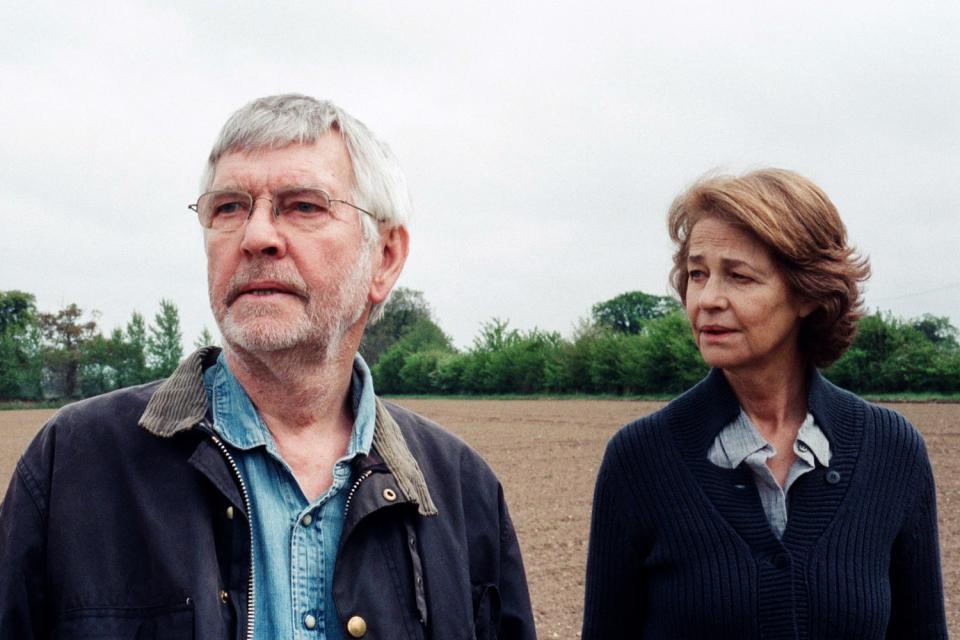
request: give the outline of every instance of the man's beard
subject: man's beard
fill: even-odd
[[[267,262],[256,263],[242,273],[235,274],[229,284],[225,299],[215,301],[211,290],[211,306],[225,342],[232,346],[251,353],[270,353],[302,348],[309,350],[313,357],[320,356],[324,361],[336,353],[346,332],[360,319],[367,306],[367,297],[371,276],[371,251],[361,250],[359,259],[346,273],[332,274],[329,286],[320,290],[309,287],[297,273],[279,269],[275,264]],[[256,305],[243,310],[242,315],[230,306],[238,294],[240,288],[249,282],[267,280],[288,286],[303,302],[305,310],[295,318],[281,322],[276,317],[278,311],[268,304]]]

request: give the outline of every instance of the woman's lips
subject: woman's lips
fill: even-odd
[[[702,336],[709,339],[721,339],[731,335],[736,332],[733,329],[717,325],[706,325],[699,328],[701,335]]]

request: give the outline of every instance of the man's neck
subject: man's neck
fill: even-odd
[[[305,358],[303,348],[292,354],[253,354],[227,346],[224,350],[227,365],[253,403],[272,436],[279,454],[289,466],[308,501],[313,502],[331,485],[334,462],[346,453],[354,422],[351,393],[353,358],[357,344],[352,344],[321,361]]]
[[[256,354],[225,345],[224,355],[230,370],[250,398],[276,439],[281,439],[287,434],[306,430],[323,433],[333,430],[342,430],[345,424],[349,433],[353,421],[350,391],[355,350],[345,348],[321,358],[305,356],[305,350]]]

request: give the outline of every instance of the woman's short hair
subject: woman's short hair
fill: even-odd
[[[816,303],[817,307],[802,323],[799,339],[801,352],[817,367],[826,367],[840,357],[852,343],[856,334],[858,320],[864,315],[861,284],[870,276],[869,261],[848,244],[846,229],[834,205],[822,190],[809,180],[791,171],[780,169],[762,169],[739,176],[707,176],[699,180],[673,201],[668,216],[669,233],[676,247],[669,279],[684,303],[687,289],[687,264],[690,234],[696,223],[706,217],[715,217],[745,230],[768,248],[793,291],[804,300]]]

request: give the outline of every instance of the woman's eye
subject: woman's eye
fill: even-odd
[[[739,273],[734,273],[730,275],[734,281],[743,283],[752,281],[751,277],[745,274]]]
[[[689,269],[688,272],[688,279],[695,281],[702,279],[706,276],[705,272],[701,270],[697,269]]]

